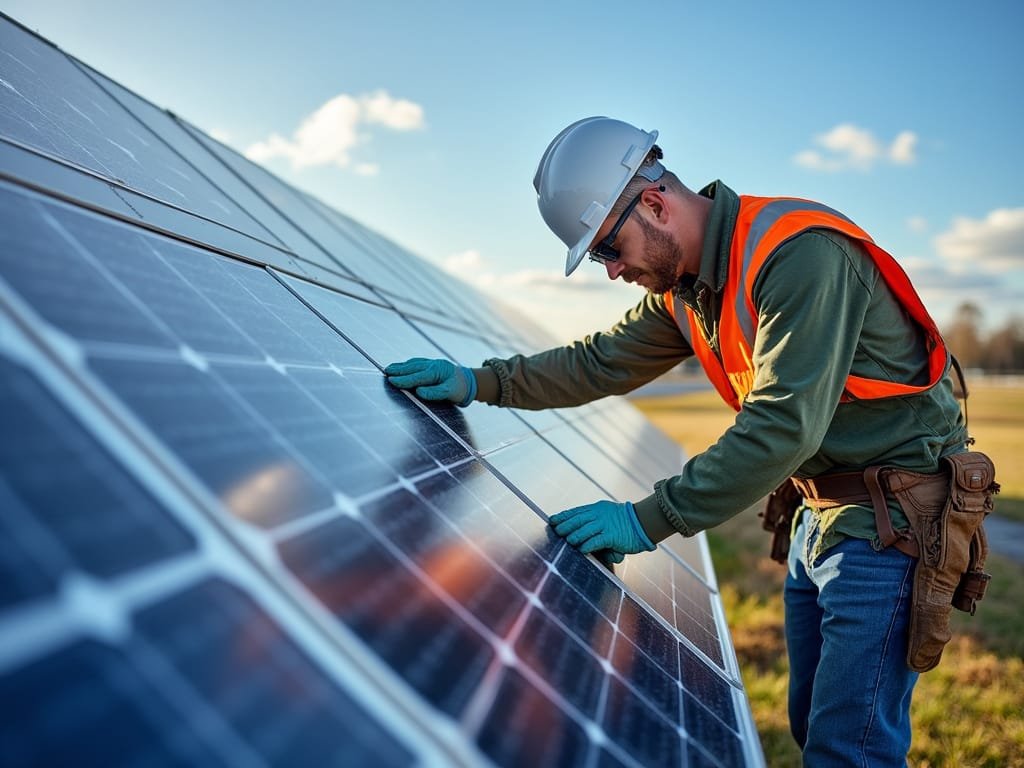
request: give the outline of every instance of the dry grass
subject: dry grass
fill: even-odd
[[[1024,768],[1024,618],[1019,597],[1024,586],[1024,566],[993,555],[988,564],[994,578],[975,618],[954,611],[957,638],[948,646],[938,667],[920,678],[911,710],[914,737],[908,763],[915,768]],[[768,764],[774,768],[799,767],[801,757],[789,734],[786,712],[787,661],[785,652],[781,591],[784,569],[767,558],[768,539],[753,510],[748,510],[707,535],[744,681]],[[977,447],[993,457],[1004,490],[998,500],[998,513],[1024,520],[1024,389],[972,384],[970,406],[971,431],[978,439]],[[634,400],[654,423],[680,443],[690,456],[708,447],[730,425],[733,416],[713,392]]]

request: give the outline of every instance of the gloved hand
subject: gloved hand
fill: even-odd
[[[614,565],[622,563],[625,558],[625,554],[608,549],[600,550],[594,553],[597,559],[610,568]]]
[[[619,503],[606,500],[566,510],[552,516],[549,521],[558,535],[565,537],[568,542],[584,553],[610,551],[599,555],[603,562],[622,562],[616,555],[655,550],[655,546],[641,526],[631,502]]]
[[[435,401],[448,400],[462,407],[468,406],[474,399],[477,393],[477,384],[475,376],[469,368],[458,366],[448,360],[413,358],[403,362],[390,364],[383,370],[389,383],[401,389],[413,389],[416,395],[424,400]]]

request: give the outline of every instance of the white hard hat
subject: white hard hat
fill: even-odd
[[[549,145],[540,161],[534,180],[540,212],[548,226],[568,247],[565,274],[570,275],[578,266],[614,203],[638,170],[657,139],[658,131],[646,132],[627,123],[606,117],[590,117],[573,123],[560,132]],[[665,169],[656,162],[642,174],[652,181],[658,180]]]

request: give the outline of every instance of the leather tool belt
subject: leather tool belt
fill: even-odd
[[[907,660],[909,668],[921,672],[929,670],[938,664],[943,649],[950,638],[949,615],[952,607],[974,614],[977,601],[983,599],[990,576],[983,569],[988,550],[983,521],[993,508],[993,497],[999,490],[991,460],[981,452],[965,452],[944,457],[940,473],[923,474],[892,467],[872,466],[861,472],[836,473],[807,479],[792,478],[792,483],[810,507],[818,509],[851,504],[873,507],[879,539],[883,547],[892,546],[917,559]],[[896,499],[909,521],[910,529],[900,532],[894,531],[887,503],[887,493]]]

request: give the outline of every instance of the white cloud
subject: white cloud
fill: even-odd
[[[503,279],[510,285],[522,288],[528,288],[552,291],[567,291],[575,293],[586,291],[602,290],[609,287],[611,283],[603,273],[600,278],[587,274],[575,274],[567,278],[562,270],[545,270],[534,269],[519,271],[506,275]]]
[[[891,163],[904,165],[916,162],[917,135],[911,131],[902,131],[887,148],[872,132],[849,123],[845,123],[836,126],[829,131],[815,136],[812,142],[818,147],[802,150],[792,158],[796,164],[811,170],[833,172],[852,169],[865,171],[871,169],[881,158],[887,158]]]
[[[913,164],[916,160],[916,156],[915,151],[918,140],[918,136],[912,131],[902,131],[894,140],[889,148],[888,153],[889,158],[892,163],[900,165],[906,165]]]
[[[595,274],[577,273],[567,279],[559,269],[525,269],[507,272],[499,270],[475,248],[448,255],[438,262],[443,269],[476,288],[523,313],[563,343],[580,338],[595,331],[608,329],[643,296],[643,290],[638,287],[608,280],[601,270]]]
[[[954,217],[951,228],[934,239],[935,248],[939,254],[961,270],[977,266],[986,267],[995,272],[1006,272],[1024,267],[1024,208],[992,210],[984,219],[973,219],[966,217]]]
[[[367,123],[380,124],[398,131],[405,131],[418,130],[424,128],[424,116],[422,107],[416,103],[403,99],[393,99],[385,90],[379,90],[371,94],[360,96],[360,102]]]
[[[489,264],[475,248],[458,253],[452,254],[442,260],[441,267],[456,276],[466,280],[469,276],[465,273],[470,272],[479,273],[489,268]]]
[[[601,278],[579,272],[568,278],[559,269],[526,269],[508,272],[497,272],[478,250],[471,249],[452,254],[441,260],[440,265],[444,270],[455,276],[480,288],[496,288],[506,290],[515,290],[526,289],[547,292],[566,292],[576,294],[582,291],[600,290],[609,287],[610,283],[601,272]]]
[[[913,232],[918,233],[923,233],[928,230],[929,226],[928,220],[922,216],[911,216],[905,222],[908,229]]]
[[[356,96],[341,93],[329,100],[303,120],[290,139],[273,132],[267,139],[253,143],[245,151],[246,156],[257,162],[283,157],[289,160],[294,168],[331,165],[346,168],[352,165],[351,150],[368,139],[368,135],[360,131],[366,126],[378,124],[397,131],[421,130],[425,125],[422,106],[408,100],[392,98],[386,91],[379,90],[373,93]],[[374,163],[358,163],[353,170],[363,175],[374,175],[380,169]]]

